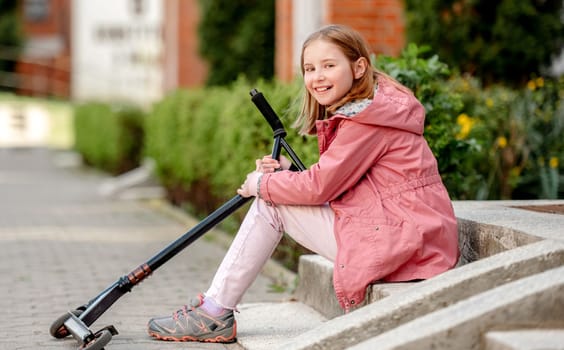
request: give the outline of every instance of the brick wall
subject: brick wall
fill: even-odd
[[[405,45],[405,30],[404,5],[402,0],[323,0],[324,9],[319,9],[325,14],[323,24],[337,23],[347,25],[361,32],[367,40],[375,54],[383,54],[397,56]],[[292,47],[293,35],[291,29],[293,25],[293,13],[292,0],[276,0],[277,7],[276,22],[276,76],[283,81],[290,81],[294,76],[294,67],[297,62],[292,62]]]
[[[401,0],[328,0],[326,23],[338,23],[348,25],[361,32],[367,40],[376,54],[381,53],[394,56],[400,53],[405,44],[404,8]]]
[[[207,75],[208,67],[198,53],[198,39],[199,9],[198,0],[180,0],[178,11],[179,16],[178,37],[178,42],[179,48],[178,52],[179,58],[178,66],[179,68],[178,85],[184,87],[192,87],[204,85]]]
[[[165,91],[169,91],[179,87],[195,87],[202,86],[205,82],[207,75],[208,69],[205,62],[198,54],[198,37],[199,9],[198,0],[168,0],[163,1],[164,11],[164,47],[163,51],[164,87]]]
[[[292,39],[293,35],[292,24],[292,0],[277,0],[275,10],[275,27],[275,73],[278,78],[284,81],[291,81],[294,75],[292,63]]]
[[[39,17],[32,16],[39,13],[27,10],[23,1],[18,4],[18,10],[22,19],[23,27],[27,40],[27,45],[16,63],[17,85],[18,94],[34,96],[46,96],[69,97],[70,93],[70,72],[71,68],[70,39],[70,0],[51,0],[43,7]]]

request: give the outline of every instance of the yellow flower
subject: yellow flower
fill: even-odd
[[[536,89],[536,85],[535,81],[531,80],[527,83],[527,88],[532,91],[534,91]]]
[[[465,113],[461,113],[457,118],[457,122],[458,124],[462,124],[466,122],[470,117]]]
[[[558,168],[559,163],[559,159],[556,157],[551,157],[549,161],[549,167],[554,169]]]
[[[460,131],[459,132],[456,136],[457,139],[464,139],[467,137],[471,130],[475,122],[471,117],[464,113],[461,113],[457,118],[457,123],[460,127]]]
[[[535,80],[535,82],[537,87],[539,87],[539,88],[544,86],[544,79],[541,77],[540,77]]]
[[[462,90],[464,91],[468,91],[470,89],[470,85],[465,79],[462,83]]]
[[[510,170],[509,175],[510,173],[510,177],[514,178],[518,178],[520,176],[521,172],[521,168],[519,167],[512,167]]]
[[[487,98],[486,101],[486,106],[490,108],[493,107],[494,103],[493,99],[489,98]]]
[[[507,139],[503,136],[499,136],[501,137],[498,137],[496,142],[499,148],[505,148],[507,145]]]

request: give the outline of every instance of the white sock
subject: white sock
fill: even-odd
[[[218,316],[222,314],[226,309],[220,305],[216,303],[214,299],[210,297],[205,296],[203,300],[203,302],[200,306],[202,309],[212,316]]]

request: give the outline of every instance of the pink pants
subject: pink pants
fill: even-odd
[[[337,251],[336,241],[333,232],[334,213],[328,205],[320,206],[269,206],[261,199],[255,199],[243,221],[227,253],[217,271],[210,287],[205,295],[214,299],[219,305],[234,310],[245,292],[254,281],[273,252],[285,232],[297,242],[312,251],[334,262]]]

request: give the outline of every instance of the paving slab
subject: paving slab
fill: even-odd
[[[105,174],[79,167],[61,167],[57,165],[74,163],[58,158],[66,155],[43,148],[0,148],[0,272],[2,279],[0,286],[0,307],[3,316],[0,320],[0,349],[76,349],[77,343],[72,338],[57,340],[49,335],[49,326],[59,315],[86,303],[119,278],[150,258],[190,228],[144,202],[118,200],[100,195],[99,188],[109,177]],[[216,243],[205,235],[162,266],[152,275],[119,300],[92,325],[93,331],[113,323],[120,333],[112,339],[109,348],[118,350],[182,348],[187,349],[241,349],[240,344],[216,344],[184,343],[180,345],[152,340],[145,332],[146,323],[150,317],[169,314],[199,292],[205,291],[225,253],[225,247]],[[273,293],[271,279],[260,275],[243,299],[243,303],[287,301],[290,296],[286,293]]]
[[[239,342],[245,349],[252,350],[270,350],[278,348],[288,340],[298,336],[312,329],[326,321],[326,318],[313,309],[301,303],[293,301],[278,303],[250,303],[244,304],[239,308],[241,312],[238,316],[239,328],[238,326]]]

